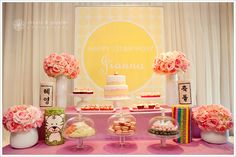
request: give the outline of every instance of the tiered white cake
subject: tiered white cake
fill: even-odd
[[[107,98],[127,98],[128,96],[128,85],[126,85],[126,76],[122,75],[115,74],[113,75],[108,75],[106,79],[106,84],[104,88],[104,97]]]

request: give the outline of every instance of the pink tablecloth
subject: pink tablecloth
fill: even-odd
[[[145,140],[127,141],[126,145],[121,148],[117,141],[109,139],[106,140],[88,140],[84,142],[87,147],[83,150],[76,150],[74,147],[77,141],[67,141],[65,144],[57,146],[47,146],[41,141],[33,147],[25,149],[12,149],[9,145],[3,148],[3,154],[35,154],[33,155],[42,154],[82,154],[91,154],[89,155],[98,154],[159,154],[192,154],[196,155],[196,154],[200,155],[205,154],[215,154],[220,155],[224,154],[233,155],[233,144],[229,143],[224,144],[220,145],[212,144],[207,143],[199,139],[195,139],[189,144],[178,144],[168,139],[166,147],[161,147],[158,140]]]
[[[233,144],[227,143],[228,144],[219,145],[209,144],[205,142],[198,139],[194,139],[193,143],[187,144],[177,144],[171,140],[167,141],[167,147],[162,148],[158,145],[159,141],[152,137],[148,135],[147,131],[148,125],[148,121],[153,117],[161,114],[161,111],[154,112],[139,112],[141,113],[130,112],[130,114],[133,114],[137,121],[136,134],[127,138],[129,144],[124,147],[119,147],[116,141],[118,139],[107,134],[107,130],[108,126],[107,124],[107,120],[113,113],[93,114],[86,113],[83,115],[93,119],[95,123],[96,136],[89,138],[85,143],[89,145],[86,150],[79,151],[75,151],[72,146],[75,145],[76,141],[67,141],[65,144],[57,146],[48,146],[43,143],[44,135],[44,127],[39,128],[40,142],[35,146],[31,148],[25,149],[14,149],[9,146],[3,147],[3,153],[6,154],[233,154]],[[67,119],[77,114],[72,108],[68,108],[66,111]],[[199,133],[199,129],[193,126],[192,129],[193,133],[193,137],[197,137]],[[170,108],[166,108],[165,114],[171,117],[171,112]]]

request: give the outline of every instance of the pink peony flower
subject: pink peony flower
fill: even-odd
[[[77,77],[78,73],[76,72],[72,72],[71,75],[72,79],[73,78]]]
[[[17,132],[18,130],[21,131],[21,129],[19,125],[19,124],[16,123],[12,121],[7,121],[5,125],[4,125],[6,129],[10,131],[11,132]]]
[[[179,71],[181,71],[186,72],[190,64],[185,55],[185,54],[179,51],[175,51],[171,52],[162,53],[154,60],[154,64],[153,68],[154,72],[162,74],[174,74]]]
[[[219,125],[214,129],[218,132],[224,132],[228,129],[223,125]]]
[[[27,110],[30,114],[31,112],[31,118],[33,124],[34,122],[34,126],[37,127],[41,127],[42,123],[44,119],[42,112],[35,107],[31,106],[32,107],[27,108]]]
[[[18,105],[16,106],[10,107],[6,113],[4,113],[3,117],[3,121],[2,121],[4,128],[11,132],[17,132],[31,130],[29,129],[39,127],[42,125],[43,121],[44,120],[43,115],[40,109],[32,106],[22,105]]]
[[[73,55],[68,54],[64,53],[60,54],[52,53],[52,54],[45,58],[43,63],[43,67],[46,74],[50,77],[57,77],[61,75],[65,75],[68,79],[73,79],[77,77],[80,71],[79,64],[79,63]]]
[[[167,71],[170,72],[174,70],[175,68],[175,63],[176,62],[172,61],[168,63],[167,64]]]
[[[55,61],[59,62],[62,61],[62,56],[58,55],[55,56]]]
[[[16,112],[13,116],[13,120],[14,122],[19,124],[26,125],[31,123],[31,118],[30,113],[26,110],[22,111],[20,110]]]
[[[213,105],[205,105],[197,107],[193,110],[193,112],[192,116],[195,121],[198,125],[200,129],[205,130],[219,132],[224,132],[229,129],[233,127],[232,116],[228,109],[221,105],[211,104]]]
[[[207,124],[208,124],[209,128],[213,128],[213,129],[219,124],[219,120],[216,118],[210,118],[206,120]]]
[[[233,126],[233,122],[231,121],[227,121],[225,125],[226,125],[227,128],[232,128]]]
[[[182,60],[178,58],[176,58],[175,63],[175,68],[180,68],[182,65]]]

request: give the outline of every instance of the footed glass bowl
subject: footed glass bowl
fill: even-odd
[[[109,116],[108,123],[108,130],[109,134],[120,137],[120,143],[122,146],[125,142],[125,136],[129,136],[134,134],[136,130],[136,118],[130,114],[120,113],[119,114],[115,114],[110,117]]]
[[[117,135],[133,135],[135,133],[136,127],[136,118],[130,114],[120,113],[119,114],[115,114],[110,117],[109,116],[108,123],[108,127],[109,125],[108,131],[110,134]]]
[[[149,122],[149,126],[148,130],[149,134],[161,140],[161,145],[164,146],[165,146],[165,140],[170,139],[178,138],[179,136],[179,125],[177,121],[171,117],[165,116],[155,116],[157,117],[153,117]]]
[[[90,137],[94,135],[95,135],[96,132],[94,128],[94,123],[92,119],[86,117],[76,116],[75,116],[66,121],[66,122],[63,128],[63,137],[70,140],[78,140],[77,148],[84,148],[83,141],[84,138]]]

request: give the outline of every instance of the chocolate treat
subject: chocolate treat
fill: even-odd
[[[144,109],[144,105],[138,105],[137,108],[140,109]]]
[[[93,90],[91,89],[75,89],[73,92],[73,94],[93,94]]]

